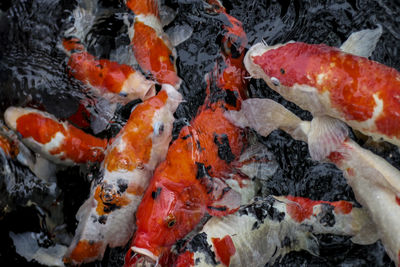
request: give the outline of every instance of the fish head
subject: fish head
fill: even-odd
[[[204,189],[200,184],[192,184],[173,181],[166,179],[159,179],[162,173],[158,171],[153,178],[153,182],[148,189],[137,212],[137,229],[132,246],[132,250],[138,254],[146,256],[154,261],[158,261],[161,256],[168,251],[172,245],[192,231],[204,216],[206,209],[207,194]]]
[[[270,87],[279,92],[282,85],[288,87],[301,80],[299,77],[303,78],[306,77],[305,71],[306,69],[304,65],[302,65],[302,59],[301,50],[298,43],[290,42],[286,44],[278,44],[273,46],[269,46],[264,42],[253,45],[247,53],[244,60],[245,66],[247,70],[253,78],[261,78],[265,80]]]

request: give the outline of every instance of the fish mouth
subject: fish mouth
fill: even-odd
[[[155,263],[157,263],[159,259],[159,257],[153,254],[150,250],[142,248],[136,247],[131,247],[131,248],[135,253],[145,257],[149,259]]]

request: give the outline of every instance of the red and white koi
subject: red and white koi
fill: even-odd
[[[158,163],[164,160],[171,138],[173,123],[174,119],[173,114],[182,100],[181,94],[176,89],[169,85],[163,85],[163,89],[155,96],[136,106],[132,112],[126,124],[108,148],[102,166],[104,173],[100,180],[94,182],[89,199],[83,204],[78,212],[77,217],[79,224],[64,261],[76,264],[101,259],[107,246],[113,247],[125,245],[131,237],[135,229],[135,213],[154,170]]]
[[[366,30],[354,33],[350,37],[339,49],[321,44],[308,44],[297,42],[268,46],[264,43],[259,43],[253,46],[248,52],[245,59],[245,65],[252,77],[264,79],[268,85],[288,100],[311,112],[315,116],[328,116],[342,120],[352,127],[376,139],[381,139],[400,146],[400,103],[399,98],[400,74],[397,70],[366,58],[371,54],[382,32],[381,26],[374,30]],[[311,155],[316,159],[320,159],[326,156],[317,150]],[[344,134],[339,141],[343,141]]]
[[[65,122],[61,122],[51,114],[31,108],[9,107],[4,114],[6,124],[13,130],[17,132],[22,136],[22,140],[25,145],[46,158],[58,164],[68,165],[79,164],[90,162],[100,162],[104,159],[104,154],[107,144],[107,140],[98,138],[88,134],[77,128]]]
[[[222,54],[225,60],[224,68],[216,68],[216,80],[210,79],[205,102],[190,125],[183,128],[178,137],[170,146],[166,159],[156,169],[150,184],[137,211],[137,229],[132,242],[132,250],[127,253],[125,265],[129,265],[135,262],[135,257],[131,257],[132,251],[139,255],[146,256],[153,261],[157,261],[163,253],[167,253],[172,245],[177,241],[193,230],[207,213],[219,216],[234,212],[240,207],[241,196],[225,183],[234,168],[231,163],[237,161],[246,144],[246,139],[243,131],[228,121],[224,116],[224,112],[231,109],[238,110],[247,84],[245,80],[246,72],[243,65],[244,49],[247,39],[239,21],[226,14],[226,16],[232,25],[226,26],[227,35],[235,35],[238,41],[235,54],[228,53]]]
[[[369,223],[370,219],[367,212],[361,208],[353,207],[352,203],[345,201],[330,202],[326,201],[316,201],[305,198],[289,196],[285,197],[268,196],[264,198],[256,198],[254,202],[239,209],[237,213],[222,217],[213,217],[205,224],[201,232],[194,237],[177,256],[166,259],[168,266],[264,266],[268,263],[273,264],[276,259],[292,251],[306,250],[314,255],[318,255],[319,251],[318,242],[313,234],[330,234],[355,236],[363,234],[371,229]]]
[[[166,83],[178,88],[180,85],[181,81],[178,76],[175,63],[176,57],[176,52],[169,39],[163,30],[159,14],[159,1],[155,0],[142,1],[134,0],[126,0],[126,5],[135,15],[133,26],[129,30],[133,52],[137,62],[144,71],[150,73],[158,83],[162,84]]]
[[[106,59],[96,59],[94,56],[87,52],[83,45],[78,38],[63,39],[63,46],[69,57],[68,65],[72,76],[90,86],[100,95],[113,102],[126,103],[134,99],[140,99],[144,100],[155,95],[155,86],[153,81],[147,79],[141,72],[136,70],[132,67],[130,65],[122,64]]]
[[[378,236],[382,241],[388,254],[398,266],[400,262],[400,237],[398,233],[400,222],[400,171],[378,156],[362,147],[346,136],[339,146],[335,146],[326,158],[342,170],[357,199],[370,213],[372,219],[376,225]],[[328,142],[332,139],[339,139],[331,133],[341,132],[346,127],[340,120],[315,117],[311,122],[302,120],[279,104],[269,99],[250,99],[242,102],[242,110],[238,112],[230,111],[227,115],[234,123],[242,127],[252,127],[260,134],[266,136],[272,131],[279,128],[287,132],[294,138],[307,142],[311,151],[313,146],[318,146],[321,142],[315,142],[316,139]]]

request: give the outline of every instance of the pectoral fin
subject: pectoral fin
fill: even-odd
[[[377,43],[382,34],[382,26],[378,24],[378,28],[373,30],[369,29],[356,32],[352,33],[348,39],[344,42],[340,48],[343,52],[350,53],[354,55],[365,57],[369,57],[375,49]]]

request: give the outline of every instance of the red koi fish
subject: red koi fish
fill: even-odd
[[[130,66],[125,64],[121,64],[105,59],[97,59],[86,51],[84,47],[80,42],[78,38],[73,38],[69,39],[63,39],[63,45],[65,50],[70,56],[68,63],[71,75],[77,79],[89,85],[97,91],[102,96],[114,102],[126,103],[137,98],[144,100],[155,95],[155,89],[154,82],[147,80],[141,72],[134,69]]]
[[[172,128],[174,119],[173,114],[182,99],[181,94],[169,85],[163,85],[163,89],[155,96],[136,106],[126,124],[106,151],[105,158],[102,164],[103,176],[100,181],[96,181],[93,185],[89,199],[82,205],[77,215],[79,223],[74,238],[64,259],[65,262],[76,264],[87,262],[102,258],[107,245],[111,247],[122,246],[128,242],[135,230],[134,215],[155,168],[158,163],[164,160],[171,138]]]
[[[232,171],[232,163],[238,159],[245,146],[246,141],[243,131],[228,121],[224,116],[225,110],[236,110],[240,108],[242,93],[246,87],[246,72],[242,63],[244,55],[244,45],[236,48],[239,54],[224,54],[225,68],[217,76],[216,81],[210,80],[207,90],[207,96],[204,104],[190,126],[184,127],[175,141],[171,145],[167,154],[166,160],[157,167],[150,184],[137,211],[137,229],[132,242],[132,249],[135,253],[146,256],[152,260],[157,261],[162,254],[167,252],[173,244],[194,229],[207,212],[212,215],[224,215],[236,211],[240,204],[240,195],[232,190],[224,181]],[[240,44],[246,43],[246,37],[239,21],[230,16],[226,15],[232,25],[226,26],[229,34],[236,34],[236,30],[240,28],[241,32],[237,39],[242,38]],[[131,257],[132,250],[126,255],[126,265],[133,264],[135,257]]]
[[[178,267],[191,266],[264,266],[268,263],[273,264],[276,259],[292,251],[306,250],[314,255],[318,255],[319,249],[318,243],[313,234],[330,234],[355,236],[364,233],[366,229],[370,230],[370,219],[368,214],[364,209],[353,207],[352,203],[345,201],[330,202],[326,201],[316,201],[300,197],[279,197],[270,196],[263,198],[256,198],[254,202],[239,209],[237,213],[222,217],[213,217],[205,224],[201,232],[194,237],[177,256],[167,259],[168,265]]]
[[[129,33],[135,58],[139,65],[145,72],[149,72],[159,84],[166,83],[178,88],[181,82],[180,78],[178,77],[175,64],[176,56],[176,52],[169,40],[168,36],[164,33],[160,19],[158,5],[158,1],[154,0],[145,1],[131,0],[127,0],[126,5],[135,15],[133,27],[131,27]]]
[[[340,49],[320,44],[316,45],[297,42],[292,42],[270,46],[261,43],[253,46],[248,52],[245,60],[246,68],[254,78],[263,78],[271,88],[275,90],[288,100],[294,102],[302,108],[308,110],[315,116],[321,116],[325,115],[339,119],[345,122],[350,126],[376,139],[381,139],[400,146],[400,104],[399,100],[400,74],[397,70],[366,58],[370,54],[382,32],[381,27],[374,30],[366,30],[355,33],[344,43]],[[327,155],[320,155],[316,154],[317,158],[323,158]]]
[[[34,151],[41,154],[48,159],[58,164],[69,165],[86,163],[87,162],[100,162],[104,159],[104,154],[107,144],[107,140],[94,137],[67,123],[58,121],[55,117],[45,112],[30,108],[9,107],[4,114],[6,124],[13,130],[21,134],[23,143]]]
[[[357,199],[369,213],[377,228],[377,236],[381,239],[390,258],[399,266],[400,262],[398,256],[400,252],[400,235],[396,234],[400,223],[400,171],[378,156],[368,150],[362,148],[347,136],[326,158],[342,170]],[[260,134],[266,136],[272,131],[278,128],[288,132],[293,138],[308,142],[310,148],[316,145],[315,139],[326,140],[326,136],[345,127],[341,121],[332,118],[329,120],[325,118],[314,118],[311,122],[302,120],[279,104],[269,99],[250,99],[242,102],[242,108],[240,112],[231,111],[226,115],[239,126],[253,128]],[[367,234],[364,238],[368,238]]]

